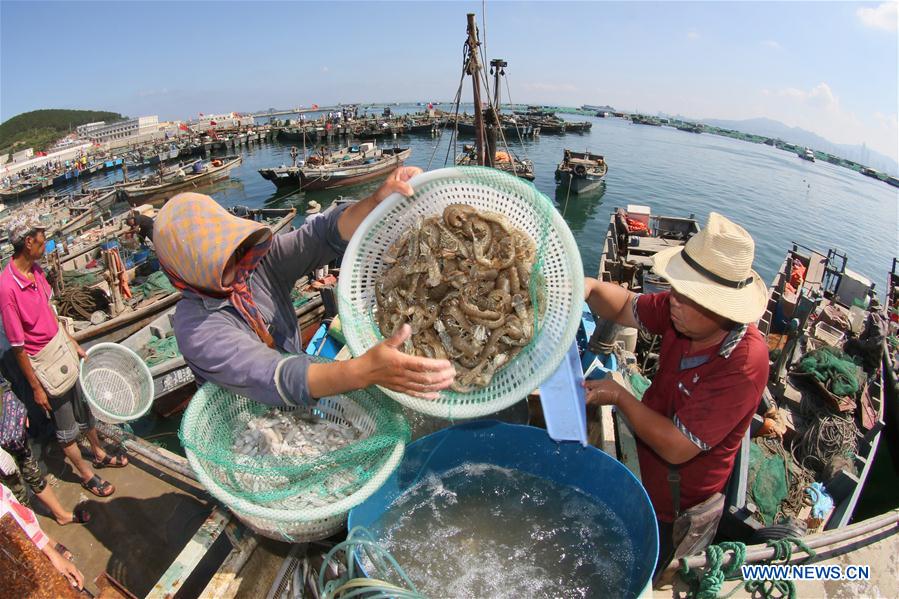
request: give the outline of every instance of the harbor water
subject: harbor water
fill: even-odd
[[[485,464],[468,463],[439,475],[430,474],[398,498],[383,515],[374,534],[401,565],[419,591],[429,597],[492,598],[545,597],[620,597],[634,560],[634,551],[629,545],[624,523],[608,508],[582,492],[517,470]]]
[[[653,213],[680,216],[695,215],[703,225],[710,211],[718,211],[744,226],[756,240],[756,268],[767,283],[771,281],[792,241],[825,253],[831,247],[847,253],[849,268],[873,280],[881,297],[892,257],[899,253],[897,213],[898,189],[848,169],[820,161],[811,163],[783,150],[715,135],[683,132],[670,127],[640,126],[623,119],[568,116],[572,120],[591,120],[593,129],[585,134],[545,135],[509,145],[515,153],[534,162],[536,187],[553,199],[569,224],[581,250],[585,274],[594,275],[610,215],[615,208],[635,204],[650,206]],[[378,182],[339,190],[312,192],[279,191],[257,173],[257,169],[291,163],[290,145],[276,141],[242,147],[244,162],[231,172],[231,179],[205,190],[225,206],[275,207],[297,206],[300,223],[312,199],[325,207],[337,196],[362,197],[377,187]],[[554,182],[554,171],[566,148],[603,154],[610,167],[604,187],[584,195],[568,194]],[[408,164],[432,169],[452,164],[452,156],[473,140],[463,137],[451,149],[448,128],[442,138],[412,135],[378,141],[383,146],[412,147]],[[91,186],[123,178],[120,169],[93,178]]]

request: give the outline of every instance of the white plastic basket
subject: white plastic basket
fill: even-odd
[[[152,405],[154,397],[154,386],[152,376],[146,364],[135,352],[124,346],[114,343],[100,343],[87,349],[87,358],[80,362],[79,383],[85,399],[98,419],[105,422],[114,424],[132,421],[146,414]]]
[[[338,286],[338,302],[341,321],[347,344],[354,356],[361,355],[381,341],[382,337],[373,316],[376,310],[375,283],[386,267],[382,257],[391,244],[421,219],[440,214],[450,204],[465,203],[478,209],[504,214],[510,224],[528,233],[537,244],[540,282],[545,310],[532,342],[507,365],[498,371],[488,386],[469,393],[443,392],[436,401],[424,400],[384,388],[385,393],[409,408],[437,417],[456,419],[477,417],[497,412],[524,398],[555,371],[575,337],[580,319],[583,296],[583,269],[578,248],[567,225],[550,200],[529,183],[495,169],[480,167],[458,167],[441,169],[421,174],[409,181],[416,193],[409,198],[396,193],[383,200],[363,221],[351,240],[343,258]]]

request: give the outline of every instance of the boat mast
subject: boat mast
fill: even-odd
[[[486,164],[485,155],[484,123],[481,108],[481,102],[479,80],[478,46],[477,29],[474,13],[467,13],[468,46],[468,73],[472,78],[476,151],[477,164],[482,166]]]

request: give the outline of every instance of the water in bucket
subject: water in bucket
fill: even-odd
[[[435,599],[445,597],[637,597],[647,591],[658,553],[656,520],[646,492],[627,468],[595,447],[552,440],[545,429],[490,421],[474,421],[438,431],[408,445],[400,466],[370,498],[349,512],[348,528],[367,527],[376,543],[386,545],[424,595]],[[355,556],[364,574],[377,578],[390,575],[363,562],[359,552]]]
[[[422,593],[429,597],[572,597],[620,597],[625,595],[626,580],[633,566],[634,552],[627,539],[624,523],[608,507],[573,487],[561,485],[520,471],[488,464],[468,463],[439,475],[430,475],[399,497],[382,517],[375,534],[381,544],[390,551]]]

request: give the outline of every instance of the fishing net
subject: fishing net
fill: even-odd
[[[749,486],[752,499],[758,508],[763,524],[772,524],[780,510],[781,502],[787,498],[788,488],[785,463],[782,455],[765,453],[755,442],[750,445]]]
[[[479,167],[461,167],[435,170],[418,176],[410,182],[416,192],[410,199],[396,193],[381,203],[360,226],[344,254],[338,286],[338,304],[347,344],[353,354],[359,356],[383,340],[376,318],[375,283],[388,267],[383,258],[386,251],[401,235],[425,218],[441,214],[448,205],[462,203],[483,211],[503,214],[510,225],[523,231],[536,243],[536,260],[528,285],[535,320],[532,339],[510,362],[498,370],[487,386],[468,392],[443,391],[437,400],[429,401],[386,389],[387,394],[405,406],[432,416],[454,419],[478,417],[499,411],[526,397],[555,371],[574,339],[580,320],[583,297],[583,269],[578,248],[567,225],[550,200],[529,183],[495,169]]]
[[[144,283],[133,288],[135,295],[140,294],[145,298],[150,298],[159,295],[167,295],[176,291],[175,287],[171,284],[168,278],[163,272],[157,271],[147,277]]]
[[[62,274],[63,282],[65,287],[87,287],[98,283],[104,280],[106,269],[101,266],[96,268],[90,268],[67,270],[62,270]]]
[[[311,411],[313,416],[358,431],[358,439],[342,447],[316,455],[273,455],[269,453],[253,456],[235,451],[235,444],[248,428],[248,422],[269,412],[271,408],[208,383],[196,393],[184,414],[179,435],[191,464],[201,483],[215,496],[258,532],[277,539],[306,541],[327,536],[343,526],[348,511],[365,500],[378,489],[398,465],[410,436],[409,427],[398,406],[374,388],[321,399]],[[321,358],[313,358],[319,362],[327,362]]]
[[[152,335],[141,353],[144,355],[144,361],[150,368],[156,365],[179,356],[180,352],[178,348],[176,336],[172,336],[161,338]]]
[[[827,390],[837,396],[856,397],[861,388],[858,376],[858,367],[852,359],[839,349],[830,347],[823,347],[806,354],[799,362],[799,371],[812,375],[825,386]]]

